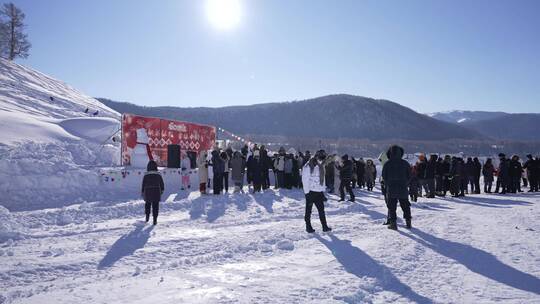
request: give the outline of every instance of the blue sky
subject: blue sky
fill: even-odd
[[[87,94],[146,105],[207,106],[211,107],[297,100],[337,93],[345,93],[392,100],[420,112],[427,112],[456,109],[473,110],[501,110],[511,112],[540,112],[540,0],[447,0],[368,1],[356,0],[325,1],[321,0],[240,0],[242,12],[239,24],[233,29],[221,30],[212,25],[207,18],[204,0],[137,1],[133,0],[96,1],[50,0],[13,0],[27,15],[28,33],[33,45],[30,58],[18,61],[63,80]]]

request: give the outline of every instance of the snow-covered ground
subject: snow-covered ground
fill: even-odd
[[[328,220],[334,231],[328,234],[321,233],[315,209],[312,220],[318,233],[311,235],[304,232],[304,201],[300,190],[270,190],[263,194],[237,194],[201,196],[197,193],[176,193],[168,196],[162,204],[158,226],[143,223],[143,204],[142,200],[90,202],[63,208],[9,213],[4,207],[0,211],[0,223],[13,232],[0,240],[0,303],[329,303],[540,303],[540,227],[538,206],[540,198],[539,194],[495,195],[473,195],[463,198],[422,199],[413,205],[413,229],[394,232],[382,225],[386,211],[380,192],[357,191],[357,203],[339,202],[332,196],[327,205]]]

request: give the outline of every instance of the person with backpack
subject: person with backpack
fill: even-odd
[[[324,162],[326,158],[326,154],[323,149],[314,154],[316,155],[310,159],[303,168],[302,173],[303,190],[305,194],[306,203],[305,214],[306,232],[311,233],[315,232],[311,224],[311,214],[313,205],[315,205],[318,211],[320,221],[324,232],[327,232],[333,230],[327,224],[324,205],[326,198],[324,194],[325,188],[325,173]]]
[[[397,213],[396,215],[397,204],[399,201],[406,223],[406,228],[411,229],[412,225],[411,220],[412,220],[410,204],[408,197],[408,185],[411,178],[411,169],[409,163],[403,159],[404,151],[400,146],[394,145],[389,148],[388,153],[387,153],[389,160],[385,162],[382,172],[382,177],[385,183],[386,193],[386,201],[388,208],[388,229],[397,230]]]
[[[157,220],[159,212],[159,205],[162,195],[164,191],[164,184],[163,179],[158,170],[157,163],[152,160],[147,163],[147,171],[144,176],[142,183],[141,194],[144,199],[145,203],[145,208],[146,222],[148,222],[150,218],[150,214],[152,210],[153,221],[153,225],[157,225]]]

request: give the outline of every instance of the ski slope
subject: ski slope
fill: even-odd
[[[451,198],[425,199],[413,204],[413,230],[406,230],[401,223],[399,232],[390,231],[382,225],[386,211],[380,192],[357,191],[357,203],[339,202],[333,194],[327,205],[328,219],[334,233],[322,234],[315,210],[312,221],[318,233],[312,235],[305,233],[303,220],[304,204],[303,193],[298,190],[270,190],[262,194],[230,194],[218,196],[179,192],[168,196],[162,204],[158,226],[143,223],[143,201],[135,200],[119,202],[101,201],[45,210],[9,213],[6,209],[0,212],[2,225],[11,225],[14,232],[7,241],[5,236],[0,246],[0,298],[6,303],[354,303],[537,303],[540,299],[540,234],[538,194],[496,195],[476,195],[457,199]]]

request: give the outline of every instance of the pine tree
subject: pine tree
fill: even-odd
[[[25,27],[24,21],[25,15],[23,12],[12,3],[5,3],[0,10],[0,56],[12,60],[18,57],[23,58],[27,58],[29,55],[29,49],[32,47],[26,35],[23,31]]]

